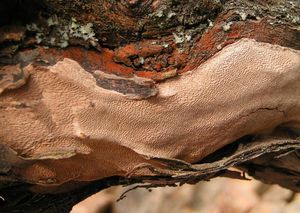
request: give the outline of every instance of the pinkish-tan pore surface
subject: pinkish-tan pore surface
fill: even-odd
[[[196,69],[181,76],[156,84],[158,92],[156,96],[146,99],[134,100],[126,95],[99,87],[94,76],[83,69],[77,62],[67,58],[53,66],[44,68],[29,65],[23,70],[31,76],[26,85],[16,90],[9,91],[0,95],[0,141],[16,152],[23,158],[33,162],[27,166],[15,168],[14,172],[27,182],[45,185],[60,184],[71,180],[80,181],[94,180],[116,175],[125,176],[139,164],[146,163],[159,166],[151,157],[174,158],[193,163],[222,147],[246,135],[266,134],[282,124],[293,128],[300,128],[300,52],[279,46],[261,43],[248,39],[243,39],[227,47]],[[142,170],[135,174],[152,175],[150,170]]]

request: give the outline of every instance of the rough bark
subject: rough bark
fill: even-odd
[[[300,107],[300,1],[252,1],[242,0],[228,1],[162,0],[108,1],[104,0],[72,1],[45,0],[41,1],[4,1],[0,2],[0,141],[0,179],[1,195],[5,200],[0,207],[6,211],[20,208],[24,211],[68,211],[72,205],[86,196],[111,185],[139,183],[144,187],[151,187],[192,183],[222,175],[234,178],[243,178],[242,174],[229,170],[234,166],[267,183],[275,183],[300,192],[299,139]],[[53,195],[48,193],[63,193]]]

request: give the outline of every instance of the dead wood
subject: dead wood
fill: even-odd
[[[229,169],[235,167],[264,182],[280,185],[295,191],[300,191],[299,147],[300,97],[300,1],[196,1],[192,0],[180,1],[172,0],[150,1],[106,1],[99,0],[81,1],[31,0],[0,2],[0,164],[1,210],[9,211],[18,210],[26,212],[67,211],[76,203],[87,196],[112,185],[125,185],[137,183],[142,187],[176,186],[187,183],[192,184],[219,176],[245,179],[244,174]]]

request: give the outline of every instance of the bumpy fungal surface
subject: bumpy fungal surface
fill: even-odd
[[[147,86],[152,93],[153,87],[149,81],[139,77],[130,78],[131,82],[126,84],[126,91],[120,89],[121,85],[110,84],[119,89],[104,88],[97,82],[101,70],[88,72],[75,61],[66,58],[52,66],[45,67],[28,65],[23,69],[29,76],[26,80],[26,84],[17,89],[0,93],[0,139],[8,154],[0,156],[5,165],[0,170],[10,170],[19,180],[45,186],[55,186],[71,181],[90,181],[112,176],[138,177],[155,175],[155,170],[169,171],[157,158],[181,160],[190,163],[196,163],[215,151],[247,135],[264,136],[272,135],[276,128],[282,127],[296,130],[300,128],[300,52],[289,48],[259,42],[249,39],[243,39],[224,48],[217,54],[195,69],[175,78],[155,84],[155,93],[149,97],[140,97],[138,85]],[[107,76],[102,74],[100,78],[117,80],[122,82],[122,77]],[[136,94],[140,99],[131,99]],[[152,170],[142,165],[151,165]]]

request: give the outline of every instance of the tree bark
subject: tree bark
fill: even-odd
[[[192,184],[219,176],[244,179],[243,171],[265,183],[278,184],[295,191],[300,191],[300,171],[299,162],[300,86],[300,2],[275,0],[264,1],[230,0],[199,1],[193,0],[90,0],[86,1],[32,0],[5,0],[0,3],[0,193],[0,209],[4,211],[39,212],[68,212],[75,203],[105,187],[138,183],[143,187],[174,186],[187,183]],[[230,167],[238,167],[242,172],[231,171]]]

